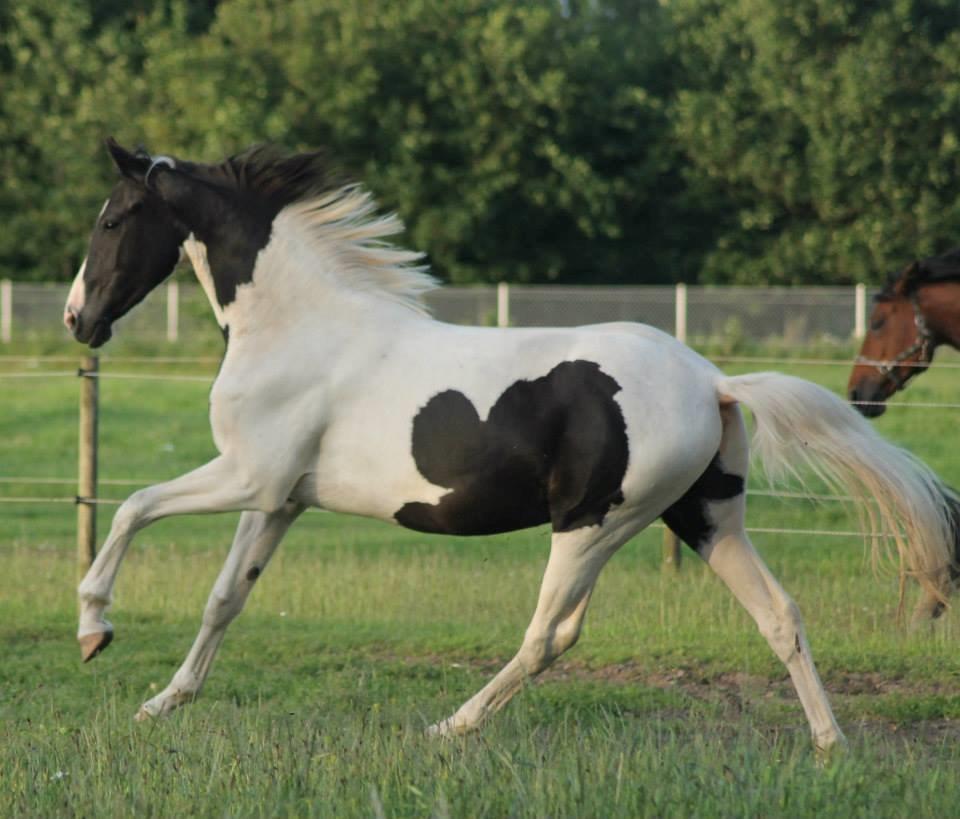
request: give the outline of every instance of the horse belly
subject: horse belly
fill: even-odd
[[[609,509],[623,501],[621,485],[627,466],[628,452],[625,423],[619,406],[612,397],[621,387],[594,362],[578,360],[561,362],[540,378],[518,380],[505,389],[492,406],[485,421],[467,395],[457,390],[446,390],[433,396],[413,419],[412,455],[419,472],[433,484],[450,490],[435,503],[408,500],[393,515],[401,525],[421,531],[463,535],[500,533],[551,522],[554,531],[565,531],[601,523]]]

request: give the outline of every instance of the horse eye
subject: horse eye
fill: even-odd
[[[870,326],[871,330],[876,331],[880,330],[884,325],[886,320],[885,317],[880,317],[873,320]]]
[[[110,230],[114,229],[118,226],[118,222],[114,220],[106,220],[101,224],[105,230]]]

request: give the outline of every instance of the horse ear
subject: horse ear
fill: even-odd
[[[914,261],[905,269],[898,279],[895,286],[894,291],[898,296],[908,296],[916,287],[919,281],[921,274],[919,262]]]
[[[104,144],[114,164],[121,175],[139,182],[143,181],[144,176],[150,165],[150,159],[144,155],[132,153],[119,145],[113,137],[108,137]]]

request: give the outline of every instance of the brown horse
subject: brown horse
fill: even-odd
[[[881,292],[876,296],[868,330],[848,383],[848,396],[863,415],[873,417],[881,415],[886,408],[883,402],[896,392],[904,388],[910,379],[927,369],[938,346],[944,343],[960,350],[960,247],[945,254],[913,262],[899,274],[891,277]]]

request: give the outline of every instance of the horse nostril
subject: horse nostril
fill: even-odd
[[[68,330],[73,331],[78,323],[78,317],[71,307],[64,311],[64,323]]]

